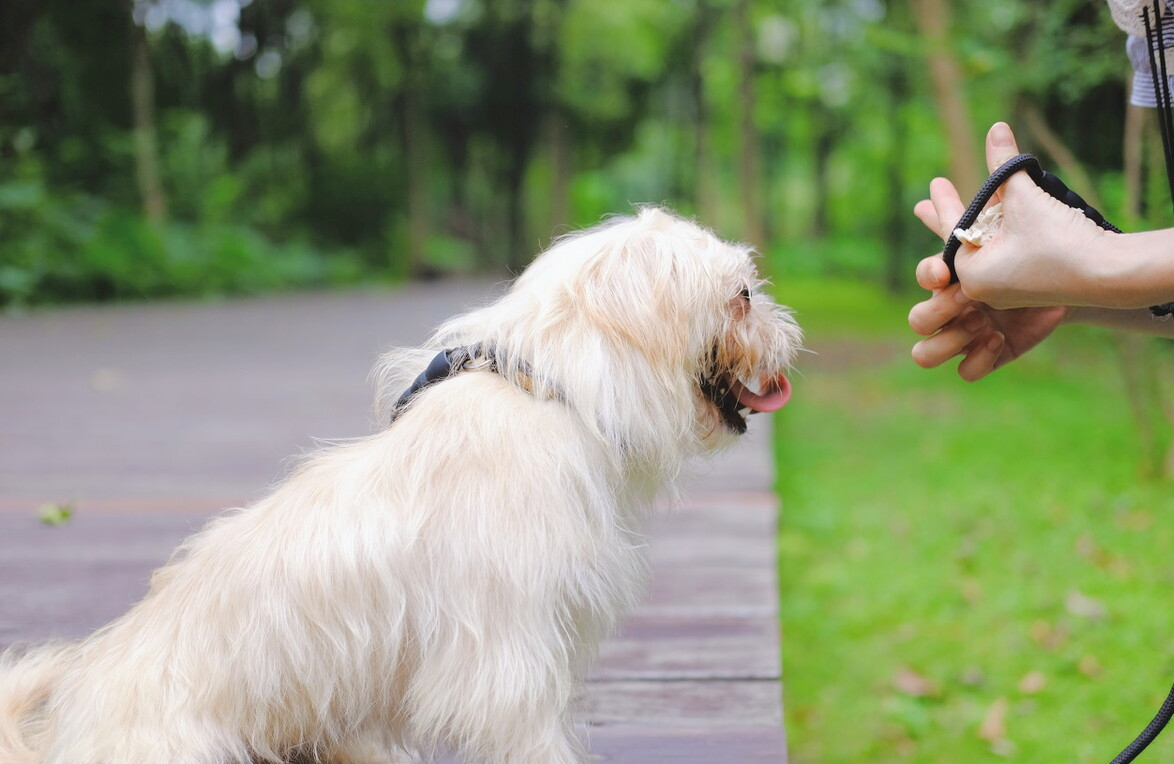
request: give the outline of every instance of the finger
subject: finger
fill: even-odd
[[[944,178],[935,178],[930,184],[930,199],[939,222],[938,232],[944,242],[951,235],[958,221],[965,211],[965,207],[954,185],[948,180]]]
[[[1005,336],[997,331],[990,331],[982,334],[972,343],[972,347],[958,367],[958,373],[966,381],[973,382],[983,378],[997,367],[999,359],[1005,345]]]
[[[908,317],[909,324],[915,333],[925,336],[932,335],[954,320],[974,303],[963,295],[957,283],[938,291],[930,298],[913,306]]]
[[[912,356],[915,363],[924,368],[933,368],[964,351],[987,326],[986,317],[980,312],[975,310],[949,325],[933,336],[919,342],[913,347]]]
[[[939,219],[937,211],[933,203],[930,199],[925,199],[920,201],[915,205],[913,210],[914,214],[923,224],[928,229],[936,236],[942,237],[942,233],[945,223]]]
[[[921,287],[928,290],[935,291],[947,287],[950,282],[950,270],[940,255],[935,255],[922,259],[918,264],[916,270],[916,280]]]

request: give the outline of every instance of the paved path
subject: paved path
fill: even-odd
[[[180,539],[217,511],[256,499],[289,463],[289,458],[325,440],[362,435],[370,431],[368,371],[378,353],[392,345],[414,344],[440,319],[484,300],[490,285],[448,283],[394,291],[379,290],[208,303],[71,308],[0,319],[0,645],[50,637],[79,637],[121,613],[145,591],[146,578]],[[698,477],[683,506],[655,521],[653,583],[647,602],[604,647],[579,718],[594,760],[636,764],[784,762],[774,549],[775,512],[766,420],[752,423],[751,436]],[[51,528],[34,519],[37,508],[48,501],[74,504],[76,518],[64,527]]]

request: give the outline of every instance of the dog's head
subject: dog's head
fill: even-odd
[[[720,241],[710,230],[660,209],[652,207],[561,238],[526,269],[505,296],[490,306],[448,322],[433,340],[436,345],[488,341],[500,349],[507,362],[526,363],[536,385],[579,411],[585,422],[616,442],[622,452],[678,461],[688,455],[711,449],[745,430],[747,413],[775,410],[785,403],[790,387],[784,375],[800,345],[801,333],[789,314],[764,293],[749,248]]]

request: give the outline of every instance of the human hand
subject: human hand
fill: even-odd
[[[939,255],[922,259],[916,270],[918,284],[934,293],[930,298],[914,306],[909,315],[910,326],[916,332],[927,337],[913,345],[912,356],[915,362],[925,368],[936,367],[960,354],[963,358],[958,367],[959,376],[968,381],[977,381],[996,369],[1021,356],[1051,334],[1065,318],[1069,309],[1064,307],[997,309],[967,298],[957,283],[949,285],[949,270]]]
[[[1059,201],[1037,186],[1026,172],[1014,173],[997,191],[991,203],[1002,203],[1003,219],[990,239],[981,248],[962,243],[955,260],[955,269],[966,297],[996,308],[1059,306],[1115,306],[1115,301],[1101,276],[1100,268],[1106,261],[1103,250],[1116,248],[1120,240],[1095,224],[1080,211]],[[1013,133],[1005,123],[995,123],[986,136],[986,160],[991,172],[1019,153]],[[935,194],[932,184],[930,205],[946,204],[951,215],[957,192]],[[938,217],[945,222],[944,210],[938,210]]]
[[[909,322],[914,331],[927,337],[914,346],[912,354],[915,362],[926,368],[935,367],[958,355],[964,356],[957,372],[966,380],[975,381],[1025,353],[1049,335],[1065,318],[1069,308],[1060,306],[1000,310],[970,298],[959,282],[951,285],[949,269],[939,255],[921,260],[916,271],[918,284],[934,293],[930,298],[914,306],[909,315]],[[931,198],[915,205],[915,214],[929,228],[945,240],[966,208],[951,182],[938,177],[930,185]],[[1010,146],[996,145],[988,134],[987,147],[988,166],[994,169],[1016,153],[1012,136]],[[970,284],[969,277],[964,276],[964,283]],[[975,250],[964,243],[963,249]]]

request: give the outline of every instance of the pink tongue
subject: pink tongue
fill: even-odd
[[[766,413],[777,411],[787,403],[791,395],[791,385],[785,375],[779,374],[773,381],[763,383],[763,393],[754,393],[738,380],[732,380],[730,386],[730,392],[734,394],[739,403],[755,412]]]

